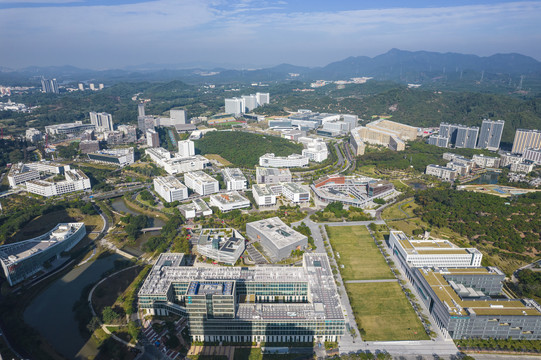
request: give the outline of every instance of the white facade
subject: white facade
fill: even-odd
[[[257,205],[260,206],[271,206],[277,204],[277,195],[273,193],[270,185],[262,184],[253,184],[252,187],[252,194]]]
[[[523,161],[519,163],[515,163],[511,164],[510,170],[513,172],[518,172],[527,174],[534,170],[535,164],[533,161],[523,160]]]
[[[182,109],[171,109],[170,112],[170,118],[171,126],[183,124],[187,124],[187,122],[186,111]]]
[[[225,101],[225,113],[231,114],[235,116],[239,116],[245,112],[245,108],[246,108],[245,102],[243,98],[226,98]]]
[[[219,184],[217,180],[213,178],[209,175],[201,171],[196,171],[192,172],[188,172],[184,174],[185,185],[192,190],[200,195],[207,195],[215,193],[219,191]]]
[[[91,124],[95,125],[97,131],[114,131],[113,126],[112,115],[107,113],[102,113],[90,112],[90,118]]]
[[[328,158],[328,151],[327,146],[324,142],[320,141],[313,141],[313,142],[306,144],[307,148],[302,150],[302,155],[307,157],[311,161],[318,162],[322,162]]]
[[[221,228],[217,229],[202,229],[197,245],[197,251],[202,255],[215,260],[219,262],[234,265],[245,250],[245,239],[237,230],[230,228]]]
[[[473,155],[472,160],[476,165],[482,168],[499,168],[500,166],[500,158],[496,157],[490,157],[482,155]]]
[[[522,157],[519,155],[507,153],[508,154],[501,154],[500,157],[500,165],[501,167],[505,167],[509,165],[518,163],[522,162]]]
[[[459,248],[447,240],[418,240],[409,238],[401,231],[391,231],[389,238],[389,245],[393,252],[398,256],[402,262],[414,267],[477,267],[481,266],[482,254],[480,251],[474,248]]]
[[[261,93],[257,92],[256,95],[257,104],[258,106],[262,106],[269,103],[270,101],[270,94],[268,93]]]
[[[65,180],[58,182],[52,182],[41,180],[31,180],[26,182],[26,187],[28,192],[47,197],[59,195],[82,190],[87,190],[91,188],[90,180],[81,170],[65,170]]]
[[[541,148],[536,149],[530,148],[531,149],[526,149],[522,157],[526,160],[533,161],[535,164],[540,165],[541,163]]]
[[[159,134],[152,128],[146,130],[146,136],[147,144],[149,147],[156,148],[160,146]]]
[[[231,191],[234,190],[243,190],[247,189],[247,182],[246,178],[242,172],[239,168],[223,168],[222,171],[223,178],[226,185],[227,190]]]
[[[425,173],[428,175],[432,175],[446,181],[453,181],[457,178],[458,174],[456,170],[438,165],[435,165],[431,164],[426,167]]]
[[[33,143],[42,140],[42,132],[34,128],[31,128],[26,130],[25,135],[26,140]]]
[[[256,95],[252,94],[253,95],[243,95],[242,98],[244,100],[246,112],[250,112],[256,108],[258,107],[258,103]]]
[[[185,158],[186,157],[194,156],[195,155],[195,151],[194,142],[191,140],[184,140],[182,141],[178,141],[178,151],[179,157]]]
[[[268,153],[260,157],[259,161],[259,165],[265,167],[282,167],[286,168],[291,167],[303,167],[308,165],[309,161],[308,157],[301,155],[297,154],[293,154],[286,157],[276,156],[272,153]]]
[[[186,219],[191,219],[197,216],[207,216],[212,215],[213,212],[204,200],[200,199],[196,199],[191,202],[192,203],[180,205],[178,208],[182,214]]]
[[[291,182],[287,183],[282,183],[282,195],[290,201],[295,203],[308,202],[310,199],[310,192],[308,188],[302,185]]]
[[[118,165],[122,167],[134,163],[135,160],[134,149],[130,147],[131,148],[107,149],[101,150],[87,155],[89,159],[94,161],[103,163],[110,164]]]
[[[29,180],[40,179],[40,172],[51,174],[63,174],[65,171],[70,169],[70,166],[46,161],[41,161],[39,162],[28,163],[26,164],[20,163],[12,165],[12,166],[8,175],[8,180],[10,187],[14,187],[18,185],[22,184]]]
[[[172,157],[170,152],[163,148],[151,148],[144,151],[158,166],[163,168],[167,173],[171,175],[200,170],[204,169],[209,164],[209,160],[200,155],[196,155],[191,157],[177,157],[179,156]]]
[[[223,212],[231,211],[232,210],[250,207],[250,201],[244,197],[240,195],[237,191],[233,191],[228,193],[215,194],[210,196],[210,204],[219,208]]]
[[[157,177],[153,179],[154,190],[167,202],[181,201],[188,198],[188,188],[183,184],[179,180],[173,176],[168,176],[166,177]]]

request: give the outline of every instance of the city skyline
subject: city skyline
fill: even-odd
[[[537,20],[541,12],[541,1],[455,1],[452,6],[443,1],[430,1],[420,0],[404,4],[398,1],[368,2],[341,1],[338,5],[323,1],[272,1],[250,0],[229,1],[161,0],[149,1],[131,0],[99,1],[77,0],[30,0],[20,3],[7,0],[0,0],[0,48],[11,49],[0,54],[0,65],[10,68],[29,66],[71,65],[93,69],[113,68],[151,63],[160,64],[192,64],[210,62],[228,67],[263,67],[286,63],[309,66],[319,66],[351,56],[375,56],[394,48],[443,52],[454,52],[487,56],[499,53],[519,53],[541,59],[539,24]]]

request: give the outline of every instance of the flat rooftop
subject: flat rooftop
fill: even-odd
[[[231,204],[243,202],[249,202],[249,200],[241,195],[236,191],[232,191],[232,192],[216,194],[210,195],[211,198],[217,201],[222,204]]]
[[[289,175],[290,177],[291,173],[290,170],[286,168],[272,168],[260,167],[256,167],[256,172],[257,176],[270,176]]]
[[[216,182],[218,181],[208,174],[204,172],[199,170],[199,171],[188,172],[184,174],[185,178],[187,177],[185,176],[191,177],[197,181],[204,182]]]
[[[31,239],[11,244],[0,246],[0,260],[7,266],[21,261],[32,256],[33,255],[46,250],[62,242],[78,231],[82,227],[84,226],[84,223],[58,223],[52,230],[47,233]]]
[[[435,271],[432,269],[417,269],[422,275],[442,303],[448,307],[449,314],[466,316],[473,312],[479,315],[518,315],[541,316],[541,312],[534,307],[528,306],[521,300],[495,299],[486,299],[484,298],[476,300],[467,299],[463,300],[456,292],[440,271]],[[463,269],[455,271],[470,271],[470,269]]]
[[[223,174],[226,181],[229,180],[246,181],[246,178],[242,172],[239,168],[226,168],[222,170],[222,174]]]
[[[246,225],[254,228],[263,234],[279,249],[284,248],[292,244],[307,238],[306,236],[294,230],[288,226],[278,217],[270,218],[248,223]]]
[[[273,193],[270,187],[271,186],[269,186],[265,184],[253,184],[252,186],[252,190],[256,192],[258,196],[268,196],[273,195]]]
[[[412,255],[427,255],[450,254],[469,254],[473,252],[477,252],[479,250],[472,248],[461,248],[453,244],[447,240],[440,240],[428,239],[424,240],[410,239],[401,232],[393,232],[395,235],[400,234],[398,241],[407,254]]]
[[[158,177],[154,178],[154,181],[158,183],[162,186],[169,190],[177,190],[186,189],[187,187],[183,184],[181,183],[179,179],[173,176],[168,176],[164,177]]]
[[[184,254],[169,254],[162,254],[148,275],[139,292],[139,296],[150,295],[166,295],[168,290],[172,283],[187,283],[190,287],[195,283],[195,288],[199,283],[199,290],[193,290],[194,292],[201,291],[201,283],[215,285],[203,290],[212,293],[219,293],[221,285],[234,282],[266,282],[270,283],[291,282],[307,283],[309,294],[310,303],[239,303],[236,311],[235,318],[248,320],[267,319],[289,319],[308,320],[323,319],[344,320],[340,299],[326,254],[303,254],[303,267],[277,266],[231,267],[200,267],[178,266]],[[172,264],[165,265],[165,260]]]
[[[192,281],[189,285],[185,295],[205,295],[209,294],[216,295],[233,295],[234,281],[217,281],[219,282],[211,281]]]
[[[282,183],[283,188],[286,188],[290,190],[291,192],[296,193],[308,193],[309,191],[308,189],[296,183],[292,182]]]
[[[212,229],[202,229],[198,241],[198,246],[203,246],[212,247],[215,242],[218,248],[217,250],[223,251],[225,252],[234,253],[238,248],[246,239],[236,230],[231,228],[214,228]]]

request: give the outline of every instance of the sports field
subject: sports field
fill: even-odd
[[[356,320],[359,329],[364,329],[365,333],[362,338],[367,341],[387,341],[410,340],[429,340],[429,339],[419,319],[401,289],[399,284],[394,282],[385,282],[381,283],[345,283],[348,295]]]
[[[346,226],[334,227],[328,226],[327,230],[336,259],[340,267],[341,274],[344,281],[351,280],[368,280],[393,279],[394,277],[384,259],[365,226]]]

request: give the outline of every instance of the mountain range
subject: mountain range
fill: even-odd
[[[509,77],[541,75],[541,62],[531,57],[515,53],[494,55],[486,57],[456,53],[443,53],[423,51],[409,51],[392,49],[386,53],[373,57],[361,56],[351,57],[320,67],[313,68],[288,64],[259,69],[242,70],[219,67],[197,67],[182,69],[177,65],[168,65],[146,64],[139,66],[131,66],[124,69],[98,70],[81,69],[73,66],[28,67],[14,71],[0,66],[0,83],[7,85],[19,83],[37,83],[40,76],[57,79],[62,82],[70,82],[89,81],[111,83],[126,81],[162,81],[176,79],[191,83],[262,82],[296,79],[305,81],[318,79],[331,80],[346,80],[353,77],[372,77],[378,80],[389,80],[405,82],[423,82],[442,77],[461,78],[473,75],[477,76],[502,75]]]

